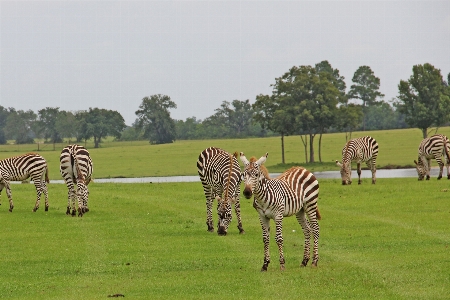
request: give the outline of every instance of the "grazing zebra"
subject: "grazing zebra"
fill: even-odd
[[[10,181],[23,181],[30,177],[36,188],[37,198],[33,212],[35,212],[39,208],[41,192],[45,194],[45,211],[48,211],[49,204],[48,201],[48,192],[46,183],[49,183],[47,162],[42,156],[36,153],[28,153],[23,155],[4,159],[0,161],[0,194],[4,187],[6,187],[6,192],[9,199],[10,206],[9,210],[11,213],[14,207],[10,186]]]
[[[351,162],[356,162],[357,164],[358,184],[361,184],[361,162],[365,162],[367,166],[372,172],[372,184],[376,184],[376,159],[378,155],[378,144],[375,139],[369,136],[364,136],[366,137],[356,138],[348,141],[343,149],[342,154],[342,163],[336,160],[336,164],[340,167],[340,171],[343,185],[352,184],[351,175]]]
[[[293,167],[286,171],[276,178],[270,179],[267,170],[263,165],[268,155],[263,156],[257,160],[253,156],[249,162],[241,151],[240,156],[241,160],[245,166],[243,176],[245,187],[243,194],[248,200],[254,193],[254,198],[253,207],[258,211],[262,230],[264,245],[264,262],[261,271],[266,271],[270,262],[269,246],[270,230],[270,219],[274,220],[276,227],[276,234],[275,239],[277,243],[280,255],[280,270],[285,270],[285,261],[283,251],[283,245],[282,226],[283,218],[295,215],[297,220],[302,227],[305,239],[304,254],[301,266],[306,266],[310,258],[310,240],[312,232],[314,241],[312,266],[317,266],[319,258],[318,251],[319,225],[317,221],[321,218],[318,208],[317,203],[319,192],[319,184],[314,175],[306,169],[299,167]]]
[[[240,234],[244,233],[241,220],[240,211],[240,204],[239,200],[240,192],[241,170],[237,158],[237,152],[230,154],[219,148],[213,147],[209,147],[200,153],[197,163],[198,173],[201,180],[206,198],[207,218],[206,223],[208,227],[208,231],[213,232],[214,230],[212,215],[212,207],[214,199],[218,200],[218,235],[227,235],[228,227],[232,219],[231,208],[231,203],[234,203],[235,211],[238,221],[238,227]]]
[[[448,138],[445,135],[437,134],[422,140],[419,146],[418,151],[418,161],[414,161],[418,175],[418,180],[423,180],[426,174],[426,179],[429,181],[430,177],[431,159],[434,158],[439,165],[440,171],[439,175],[437,179],[441,179],[442,177],[444,163],[442,161],[441,157],[444,155],[446,163],[445,163],[447,171],[447,179],[450,179],[449,169],[450,159],[449,151],[450,143]]]
[[[91,180],[93,169],[93,164],[87,149],[79,145],[73,144],[65,147],[62,151],[60,157],[60,171],[68,189],[68,202],[66,214],[74,216],[76,215],[75,202],[76,197],[78,200],[78,216],[83,216],[84,213],[89,211],[88,206],[88,200],[89,192],[87,187]],[[77,189],[75,193],[74,184],[77,184]]]

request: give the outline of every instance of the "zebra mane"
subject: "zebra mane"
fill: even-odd
[[[269,175],[268,169],[263,165],[260,165],[260,168],[263,174],[266,179],[271,179]],[[257,160],[257,158],[253,156],[254,157],[251,157],[249,162],[252,163],[256,162]]]

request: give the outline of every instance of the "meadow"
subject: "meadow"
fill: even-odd
[[[286,271],[279,271],[278,252],[272,230],[271,243],[271,262],[268,272],[259,272],[263,262],[263,246],[259,221],[251,200],[241,199],[244,235],[239,235],[235,215],[226,237],[207,232],[205,199],[200,183],[122,184],[90,183],[90,212],[81,218],[66,216],[67,190],[64,184],[49,184],[50,210],[45,212],[42,207],[34,214],[35,190],[33,184],[13,184],[12,190],[15,207],[12,213],[8,212],[8,199],[3,191],[0,208],[0,222],[2,229],[0,287],[0,299],[99,299],[118,294],[133,299],[262,299],[306,298],[317,299],[447,299],[450,292],[450,235],[449,230],[450,208],[450,181],[434,179],[419,182],[414,178],[378,179],[376,185],[372,185],[369,178],[364,178],[361,185],[342,186],[339,179],[320,180],[319,208],[321,212],[319,250],[320,260],[317,268],[300,268],[303,251],[303,234],[295,218],[285,218],[283,228]],[[196,175],[196,160],[201,150],[212,145],[231,151],[244,151],[247,156],[260,156],[269,151],[267,166],[270,172],[281,172],[293,164],[304,165],[303,144],[298,136],[286,137],[286,165],[281,165],[280,138],[200,141],[180,141],[167,145],[150,145],[146,142],[105,142],[98,150],[87,144],[94,162],[94,178],[189,175]],[[381,147],[377,167],[412,166],[421,137],[418,129],[399,130],[354,133],[353,137],[370,135],[376,138]],[[306,165],[312,171],[337,170],[333,160],[340,158],[345,139],[344,134],[330,134],[323,137],[322,163]],[[39,153],[48,160],[51,179],[59,179],[59,153],[65,144],[57,145],[40,145]],[[36,150],[36,145],[1,145],[0,159]],[[443,128],[438,132],[450,135],[450,128]]]
[[[100,148],[95,149],[91,140],[85,145],[90,152],[94,163],[94,178],[140,177],[197,175],[196,161],[200,152],[206,148],[212,146],[220,147],[229,152],[244,152],[247,157],[255,156],[259,158],[268,151],[269,155],[266,165],[270,171],[276,173],[281,172],[294,165],[301,165],[312,171],[339,170],[334,161],[342,159],[342,149],[346,143],[345,134],[341,133],[323,134],[322,143],[322,163],[319,163],[318,143],[319,137],[315,137],[315,153],[316,163],[305,163],[304,147],[299,136],[291,136],[285,137],[285,164],[281,164],[281,137],[237,139],[209,140],[177,141],[171,144],[151,145],[146,141],[118,142],[108,140],[101,144]],[[352,138],[370,135],[376,139],[379,145],[379,155],[377,161],[377,168],[414,167],[413,159],[417,159],[417,150],[422,138],[420,130],[416,129],[395,130],[360,132],[353,133]],[[59,172],[59,156],[62,149],[67,143],[62,144],[39,144],[39,152],[37,144],[27,145],[0,145],[0,160],[9,157],[29,152],[38,152],[47,159],[50,171],[50,179],[61,179]],[[450,127],[443,127],[437,132],[450,136]],[[436,166],[436,162],[432,162],[432,166]],[[361,167],[367,167],[363,163]]]
[[[239,236],[235,216],[226,237],[206,231],[205,201],[200,183],[126,184],[93,184],[90,188],[90,212],[81,218],[65,216],[66,190],[63,184],[49,185],[50,209],[46,213],[42,208],[33,214],[35,192],[32,184],[17,184],[12,187],[15,200],[15,210],[9,214],[4,197],[0,210],[2,229],[0,287],[0,299],[103,299],[109,295],[122,294],[128,299],[286,299],[290,298],[329,299],[447,299],[450,292],[450,235],[449,231],[450,203],[448,199],[449,182],[434,180],[419,182],[415,179],[379,179],[376,185],[370,185],[370,179],[364,179],[362,185],[342,186],[338,180],[321,180],[319,206],[321,212],[318,268],[300,268],[303,250],[303,234],[294,217],[285,219],[283,226],[286,271],[279,271],[278,253],[272,230],[271,243],[271,263],[267,272],[259,272],[263,261],[263,246],[258,218],[250,200],[241,199],[244,234]]]

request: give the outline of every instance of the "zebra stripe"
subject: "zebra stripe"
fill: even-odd
[[[78,200],[78,217],[89,211],[88,206],[88,195],[89,197],[88,185],[92,179],[93,165],[90,155],[87,149],[79,145],[73,144],[65,147],[62,151],[60,157],[60,171],[68,189],[68,201],[66,214],[76,216],[75,199],[76,197]],[[74,187],[75,183],[77,187],[76,192]]]
[[[369,136],[364,136],[366,137],[356,138],[348,141],[343,149],[342,154],[342,163],[336,160],[336,164],[340,167],[341,176],[343,185],[352,184],[351,175],[351,163],[356,161],[357,165],[358,184],[361,184],[361,162],[365,162],[367,166],[372,172],[372,184],[376,184],[376,161],[378,154],[378,144],[375,139]]]
[[[263,165],[268,155],[263,156],[257,161],[253,156],[249,162],[242,151],[240,157],[245,166],[243,174],[245,186],[243,194],[248,200],[254,194],[254,200],[253,205],[259,214],[263,237],[264,247],[264,262],[261,271],[266,271],[270,262],[269,244],[270,234],[270,219],[274,220],[276,227],[276,234],[275,239],[277,243],[280,256],[279,261],[281,270],[285,270],[285,262],[283,250],[283,245],[282,226],[283,218],[295,215],[297,220],[302,227],[305,239],[304,252],[303,258],[301,266],[306,266],[310,258],[310,240],[312,232],[314,241],[312,266],[317,266],[319,258],[318,251],[319,225],[317,221],[321,218],[318,208],[317,203],[319,192],[319,185],[314,175],[306,169],[299,167],[293,167],[286,171],[276,178],[269,178],[267,170]]]
[[[207,217],[206,223],[209,231],[214,232],[212,213],[212,207],[214,199],[218,200],[218,235],[226,235],[230,223],[232,219],[231,207],[231,203],[234,203],[235,211],[238,221],[238,227],[240,234],[244,233],[241,220],[239,199],[240,191],[241,172],[239,164],[237,160],[237,153],[230,154],[220,148],[210,147],[201,152],[198,159],[197,164],[198,173],[203,187],[206,199]]]
[[[423,180],[425,176],[428,181],[430,179],[431,159],[434,158],[439,165],[440,171],[439,175],[437,179],[441,179],[442,177],[444,163],[442,161],[441,157],[443,156],[446,158],[445,163],[447,171],[447,178],[450,179],[449,169],[450,159],[449,151],[450,143],[448,137],[439,133],[428,138],[422,140],[419,146],[418,151],[418,161],[414,161],[418,175],[418,180]]]
[[[46,183],[49,183],[48,172],[48,166],[46,161],[43,157],[36,153],[28,153],[23,155],[4,159],[0,161],[0,194],[4,187],[6,187],[6,192],[9,199],[10,206],[9,210],[11,213],[14,207],[10,185],[10,181],[22,181],[30,178],[33,182],[36,188],[37,198],[33,212],[34,212],[40,207],[40,197],[43,192],[45,196],[45,211],[48,211],[49,204],[48,201],[48,191]]]

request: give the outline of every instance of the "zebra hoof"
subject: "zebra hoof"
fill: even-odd
[[[261,272],[266,272],[267,271],[268,265],[264,264],[261,269]]]
[[[50,207],[46,206],[45,209],[45,211],[48,211],[48,208]]]
[[[285,270],[285,266],[286,265],[282,264],[280,266],[280,271],[284,271]]]
[[[302,264],[301,262],[301,267],[306,267],[308,263],[309,259],[305,259],[307,258],[303,259]]]

